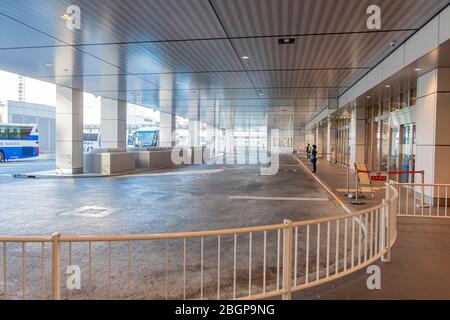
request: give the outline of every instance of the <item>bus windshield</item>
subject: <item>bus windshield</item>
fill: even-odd
[[[83,141],[98,141],[98,138],[99,134],[97,133],[84,133],[83,136]]]
[[[136,142],[137,146],[142,147],[148,147],[157,146],[158,144],[158,131],[137,131],[136,134]]]

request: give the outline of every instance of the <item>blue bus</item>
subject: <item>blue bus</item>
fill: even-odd
[[[17,159],[31,158],[39,156],[39,135],[36,125],[14,124],[0,124],[0,162]]]

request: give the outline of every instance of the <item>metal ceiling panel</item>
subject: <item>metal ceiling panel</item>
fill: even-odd
[[[310,98],[319,99],[326,99],[329,97],[337,97],[337,89],[329,88],[316,88],[312,89],[304,88],[269,88],[264,90],[264,96],[274,99],[306,99]]]
[[[272,99],[269,104],[273,107],[291,106],[300,107],[298,108],[311,107],[316,108],[324,104],[326,100],[322,99],[305,98],[303,99]]]
[[[232,47],[228,40],[205,40],[203,41],[191,41],[135,44],[121,45],[103,45],[81,46],[80,49],[88,53],[101,58],[106,61],[132,73],[157,73],[180,72],[217,71],[225,70],[230,71],[238,71],[243,69],[241,64]]]
[[[0,15],[0,24],[1,28],[0,33],[0,49],[9,48],[17,48],[43,46],[47,46],[64,45],[64,43],[57,40],[31,28],[20,23],[1,14]]]
[[[170,91],[181,114],[185,114],[190,101],[197,99],[204,111],[218,101],[222,108],[233,110],[248,123],[244,116],[267,118],[266,111],[292,107],[297,121],[302,123],[324,107],[328,98],[340,95],[392,51],[391,41],[402,42],[450,2],[440,0],[187,0],[2,0],[0,6],[0,68],[17,73],[104,96],[158,109],[161,90]],[[383,32],[366,32],[367,6],[377,4],[382,7]],[[82,12],[82,30],[69,30],[61,16],[69,5],[80,5]],[[279,45],[278,37],[288,35],[296,39],[294,45]],[[244,61],[240,58],[245,55],[251,59]]]
[[[124,73],[115,67],[96,58],[81,52],[73,47],[66,46],[55,48],[49,47],[18,49],[6,49],[0,50],[0,68],[4,70],[34,78],[54,76],[89,75],[106,74],[117,74]]]
[[[37,79],[55,83],[62,86],[71,87],[91,92],[95,92],[99,95],[106,92],[124,91],[127,92],[134,93],[134,91],[139,91],[158,90],[158,86],[133,75],[96,75],[92,76],[79,76],[57,77],[40,77]]]
[[[394,32],[362,34],[339,35],[303,36],[296,38],[295,44],[289,45],[279,45],[277,38],[266,38],[236,39],[232,41],[240,54],[249,56],[250,59],[246,67],[247,70],[307,69],[352,68],[368,68],[372,67],[394,50],[390,43],[394,40],[398,42],[406,40],[412,33],[411,31],[404,31],[402,32]]]
[[[208,0],[190,0],[186,1],[174,0],[94,0],[1,0],[0,5],[0,13],[32,26],[41,31],[71,45],[144,41],[176,40],[183,39],[198,39],[224,37],[224,32],[211,7]],[[66,28],[64,20],[60,17],[70,5],[78,5],[81,9],[81,29],[75,33]]]
[[[195,91],[189,90],[176,90],[175,93],[177,97],[183,97],[190,96],[190,98],[198,95],[200,99],[204,100],[225,99],[258,99],[258,95],[254,89],[248,89],[242,88],[244,89],[207,89],[193,90]]]
[[[360,77],[368,71],[368,69],[328,69],[326,70],[302,70],[280,71],[251,71],[247,72],[254,85],[259,88],[270,87],[279,88],[283,87],[287,88],[298,87],[315,87],[319,88],[334,87],[342,87],[346,88],[354,78]]]
[[[382,30],[405,29],[415,29],[419,28],[441,9],[447,5],[449,1],[441,0],[403,0],[399,1],[385,0],[244,0],[211,0],[230,37],[246,37],[288,35],[334,33],[354,32],[367,31],[366,24],[368,16],[365,12],[369,6],[375,4],[380,6],[382,10]]]
[[[180,89],[217,89],[226,88],[224,89],[233,88],[251,88],[253,87],[247,75],[244,71],[238,71],[236,72],[221,72],[181,73],[174,74],[174,79],[176,87]],[[160,78],[165,74],[135,74],[138,76],[153,83],[160,83]]]

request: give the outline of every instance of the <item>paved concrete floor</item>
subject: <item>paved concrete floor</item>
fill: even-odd
[[[0,220],[0,234],[16,235],[47,234],[57,231],[67,234],[149,233],[159,232],[216,229],[278,223],[285,219],[302,220],[344,212],[335,202],[246,200],[242,199],[230,199],[231,196],[325,198],[330,197],[296,162],[291,156],[282,156],[282,169],[277,176],[261,177],[257,166],[197,166],[168,171],[160,171],[137,176],[95,179],[14,179],[6,177],[0,177],[0,190],[2,197],[0,208],[4,219]],[[399,223],[399,237],[392,254],[392,263],[382,265],[382,290],[371,291],[366,288],[367,275],[364,270],[329,284],[295,294],[296,299],[450,299],[450,277],[448,273],[450,238],[450,221],[400,218]],[[164,246],[158,245],[149,248],[133,246],[133,263],[145,263],[147,258],[153,265],[150,273],[141,266],[134,267],[135,277],[138,273],[143,280],[133,280],[133,288],[148,282],[157,298],[162,299],[164,269],[158,261],[164,256]],[[319,176],[333,189],[342,188],[346,170],[320,163]],[[180,293],[179,270],[180,244],[174,243],[169,246],[171,270],[176,277],[169,280],[169,287]],[[88,205],[104,206],[111,209],[111,214],[103,218],[71,216],[70,211]],[[214,296],[217,260],[207,259],[205,263],[205,294]],[[198,250],[191,248],[187,255],[192,259],[188,271],[193,279],[198,278]],[[229,285],[232,273],[230,256],[223,256],[223,285]],[[127,272],[127,260],[121,256],[115,256],[115,274]],[[86,260],[86,248],[82,246],[73,250],[74,259]],[[274,283],[275,247],[270,252],[270,282]],[[213,254],[217,245],[212,238],[211,243],[205,242],[206,255]],[[224,253],[229,253],[232,247],[232,239],[223,239],[222,247]],[[96,262],[94,275],[103,277],[105,266]],[[239,291],[245,293],[248,278],[238,279]],[[197,286],[194,282],[189,293],[189,298],[198,298]],[[377,203],[384,194],[381,189],[367,205]],[[96,252],[105,254],[106,246],[94,248],[94,256],[98,259]],[[239,266],[238,274],[243,275],[248,272],[245,263]],[[94,294],[105,292],[105,286],[99,285],[94,288]],[[19,265],[19,248],[11,248]],[[240,252],[240,261],[248,261],[247,252]],[[124,298],[149,298],[132,293]],[[38,257],[31,250],[27,263]],[[255,281],[261,282],[261,273],[254,272]],[[255,266],[262,255],[255,251]],[[67,248],[63,248],[63,260],[67,261]],[[123,288],[127,288],[127,282],[114,284]],[[244,245],[249,239],[239,239],[239,245]],[[18,282],[11,287],[20,293]],[[114,252],[127,248],[113,247]],[[180,298],[179,294],[168,297]],[[353,210],[362,208],[349,206]],[[16,264],[13,259],[11,267]]]
[[[48,235],[56,231],[66,235],[132,234],[221,229],[282,223],[286,219],[298,221],[345,213],[342,209],[314,180],[298,163],[292,156],[285,155],[280,158],[281,166],[279,173],[274,176],[260,176],[260,166],[236,165],[195,166],[169,170],[155,171],[144,174],[110,178],[76,179],[15,179],[4,175],[0,180],[0,191],[2,195],[0,229],[1,235]],[[114,261],[113,280],[115,297],[126,298],[151,298],[164,299],[164,243],[141,243],[132,245],[132,288],[126,281],[129,263],[126,244],[113,244]],[[108,248],[105,243],[93,246],[93,273],[96,280],[91,291],[84,291],[72,298],[104,297],[108,290],[104,277]],[[205,239],[204,283],[206,296],[214,297],[216,288],[217,262],[217,239]],[[198,285],[200,265],[199,240],[188,240],[188,298],[199,298]],[[180,242],[174,241],[169,243],[169,287],[173,298],[180,298],[181,287],[180,258],[182,254]],[[232,251],[233,246],[232,237],[223,237],[222,242],[222,265],[221,276],[223,292],[228,291],[228,295],[222,297],[231,298],[233,270]],[[9,245],[8,250],[11,254],[8,261],[10,296],[21,297],[20,269],[21,246]],[[238,295],[245,295],[248,288],[248,237],[238,237]],[[39,248],[30,244],[27,248],[28,296],[35,296],[39,286]],[[262,234],[255,234],[253,240],[253,265],[254,291],[259,290],[262,282]],[[67,244],[63,246],[63,264],[77,263],[81,266],[83,274],[87,274],[87,245],[80,244],[72,247],[72,256],[69,260]],[[268,286],[276,284],[277,265],[276,231],[268,234]],[[108,215],[103,217],[95,216],[95,210],[89,211],[94,217],[71,215],[82,206],[106,207]],[[311,198],[305,201],[272,201],[263,197]],[[264,199],[245,199],[245,197],[260,197]],[[45,266],[51,265],[47,255]],[[64,291],[65,297],[71,297],[70,293]],[[84,276],[83,288],[87,287]],[[231,197],[244,197],[237,200]]]
[[[303,220],[344,212],[332,199],[328,202],[301,201],[270,201],[230,199],[230,196],[285,197],[329,198],[328,194],[301,168],[291,156],[282,156],[280,172],[274,176],[260,176],[259,166],[237,165],[195,166],[182,168],[170,171],[155,171],[145,175],[95,179],[17,179],[5,176],[0,177],[0,192],[2,199],[0,206],[2,217],[0,221],[0,235],[47,235],[57,231],[66,234],[112,234],[145,233],[204,230],[252,226],[281,223],[284,219]],[[82,217],[70,215],[72,211],[85,206],[97,206],[107,208],[111,214],[104,217]]]
[[[0,163],[0,178],[5,178],[3,177],[9,178],[13,174],[22,174],[31,172],[35,172],[46,171],[55,169],[55,160],[41,160],[31,159],[29,160],[17,160]]]
[[[293,296],[297,299],[335,299],[339,300],[352,299],[388,299],[392,300],[409,299],[450,299],[450,220],[426,218],[406,218],[400,217],[398,221],[398,238],[395,246],[392,251],[392,261],[388,263],[378,263],[381,267],[381,290],[368,290],[366,284],[368,276],[365,269],[334,282],[304,291]],[[330,165],[321,160],[319,164],[318,176],[334,190],[345,187],[346,175],[346,169]],[[366,206],[379,202],[385,192],[381,190],[376,192],[375,198],[366,202]],[[349,204],[348,207],[352,210],[358,210],[362,207]]]

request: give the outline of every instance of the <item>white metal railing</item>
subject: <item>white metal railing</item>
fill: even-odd
[[[449,198],[450,194],[450,184],[445,184],[403,183],[394,183],[399,193],[399,198],[397,212],[398,216],[415,217],[440,218],[450,218],[450,213],[448,208],[450,204]]]
[[[289,300],[294,292],[335,280],[367,266],[379,259],[389,262],[391,249],[397,237],[396,220],[398,194],[396,188],[389,184],[385,201],[376,207],[346,215],[301,222],[286,221],[278,225],[213,231],[142,235],[96,236],[63,236],[55,233],[50,237],[0,237],[2,248],[2,261],[0,298],[7,299],[226,299],[261,299],[279,296]],[[81,269],[81,290],[69,290],[62,279],[67,267],[75,265]]]

